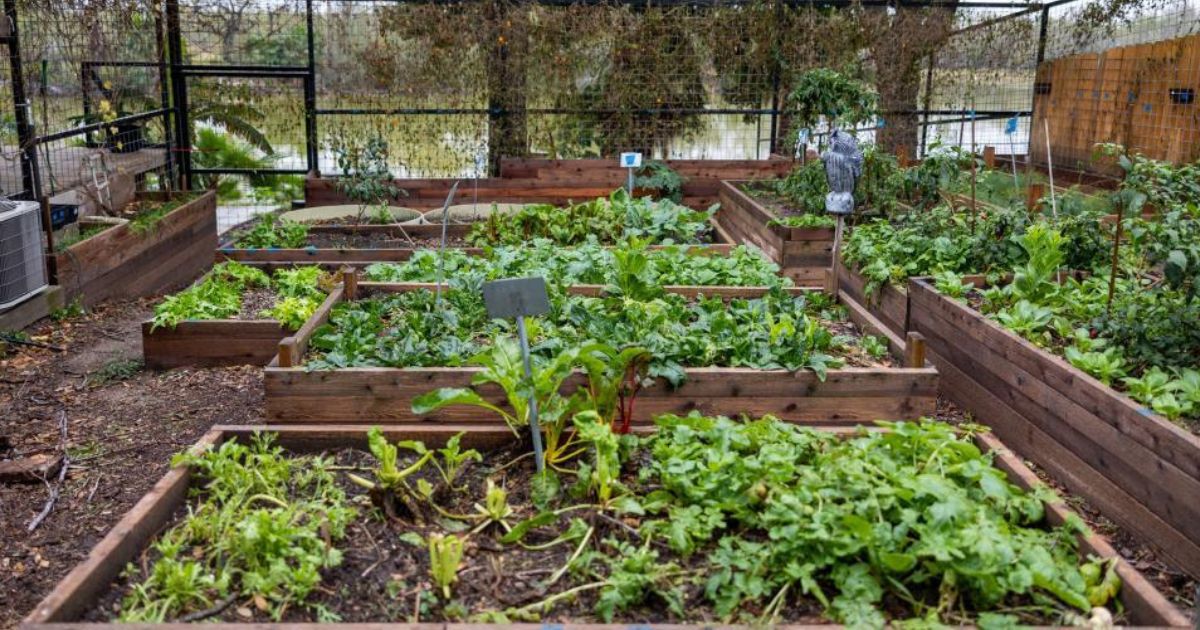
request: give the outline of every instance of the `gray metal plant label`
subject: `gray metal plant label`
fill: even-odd
[[[511,318],[522,316],[537,316],[548,312],[550,308],[545,280],[543,277],[528,277],[497,280],[485,283],[482,287],[482,291],[489,317],[494,319]]]

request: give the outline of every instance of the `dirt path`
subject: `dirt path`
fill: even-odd
[[[141,369],[140,323],[150,315],[149,301],[105,305],[88,315],[63,322],[47,322],[27,331],[35,340],[63,347],[64,351],[12,346],[0,363],[0,450],[19,456],[58,449],[60,413],[66,413],[71,464],[62,492],[51,513],[32,534],[26,528],[46,503],[49,488],[42,482],[0,484],[0,597],[0,628],[14,627],[152,485],[168,468],[171,455],[191,444],[213,424],[254,422],[262,416],[261,369],[250,367],[152,372]]]

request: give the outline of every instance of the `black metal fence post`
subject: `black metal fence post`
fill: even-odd
[[[306,0],[307,48],[307,58],[308,74],[304,80],[305,118],[306,159],[308,172],[315,176],[319,176],[319,160],[316,109],[317,109],[314,16],[312,0]]]
[[[933,83],[934,69],[936,61],[936,51],[931,51],[928,57],[928,63],[926,71],[926,91],[923,106],[921,136],[920,154],[912,156],[915,159],[921,159],[924,155],[927,149],[928,130],[930,125],[929,118],[932,107],[933,91],[934,87]]]
[[[174,151],[176,144],[171,123],[171,97],[169,88],[168,63],[166,47],[165,16],[164,6],[159,5],[159,12],[155,15],[156,43],[156,56],[160,93],[160,108],[163,112],[162,119],[164,138],[165,186],[167,190],[173,190],[175,186]],[[164,182],[160,182],[161,188]]]
[[[37,176],[37,158],[35,136],[30,117],[30,106],[25,90],[23,61],[21,55],[16,0],[4,0],[4,17],[9,23],[9,32],[6,40],[8,45],[15,121],[18,135],[23,192],[19,195],[12,195],[35,200],[40,196],[40,183]]]
[[[781,24],[784,7],[782,0],[776,0],[774,8],[775,22],[772,37],[771,89],[769,149],[768,158],[778,152],[780,112],[780,94],[782,65],[780,57],[781,53],[779,40],[782,32]]]
[[[175,135],[174,147],[179,151],[179,176],[182,190],[192,189],[191,142],[188,111],[186,77],[183,72],[182,36],[180,22],[179,0],[165,0],[167,35],[167,52],[169,67]]]

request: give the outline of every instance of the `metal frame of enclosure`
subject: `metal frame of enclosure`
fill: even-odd
[[[487,119],[489,141],[493,129],[514,112],[491,100],[483,107],[325,107],[318,93],[318,65],[313,0],[296,0],[296,7],[302,1],[307,62],[302,65],[190,64],[185,61],[185,34],[181,26],[181,0],[151,0],[156,47],[150,60],[83,60],[79,65],[84,117],[91,116],[94,104],[88,95],[97,87],[99,69],[126,68],[156,72],[159,88],[157,107],[103,121],[55,130],[39,129],[33,120],[22,58],[22,34],[18,32],[20,0],[3,0],[5,16],[11,27],[0,40],[8,47],[14,124],[19,145],[20,190],[3,190],[10,197],[38,199],[52,195],[58,187],[44,185],[47,177],[41,162],[53,163],[50,147],[68,143],[95,146],[99,135],[109,136],[111,129],[151,120],[161,121],[163,134],[152,141],[138,137],[136,146],[163,151],[161,166],[171,186],[189,187],[196,175],[260,175],[264,169],[208,168],[194,164],[191,149],[192,112],[189,108],[189,81],[201,78],[245,78],[302,82],[304,141],[302,160],[287,167],[266,169],[272,174],[305,174],[319,171],[319,128],[325,118],[347,116],[473,116]],[[857,7],[948,7],[997,11],[1001,14],[955,31],[952,35],[985,29],[1016,18],[1038,19],[1036,58],[1027,61],[1034,66],[1045,60],[1051,8],[1079,1],[1061,0],[1025,5],[989,0],[950,2],[938,0],[774,0],[779,7],[795,6],[832,8]],[[1023,107],[938,107],[931,97],[940,50],[928,55],[921,108],[915,111],[882,112],[882,116],[916,116],[922,132],[912,149],[918,156],[928,148],[930,127],[1012,118],[1028,118],[1033,114],[1032,93]],[[624,110],[620,114],[651,118],[662,114],[707,116],[732,115],[767,117],[770,128],[755,138],[763,158],[780,151],[781,118],[784,114],[778,89],[774,90],[767,107],[721,107],[690,109],[677,108]],[[624,5],[631,8],[678,6],[701,12],[707,8],[740,5],[737,0],[584,0],[584,4]],[[604,110],[532,106],[520,111],[528,115],[605,114]],[[468,0],[341,0],[349,4],[460,4]],[[780,64],[778,60],[767,69],[772,85],[779,86]],[[581,4],[569,0],[531,0],[537,4],[558,6]],[[487,171],[498,173],[499,157],[489,150]]]

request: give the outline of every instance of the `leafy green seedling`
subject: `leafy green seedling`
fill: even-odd
[[[428,543],[430,566],[430,574],[434,582],[441,590],[443,597],[448,600],[451,596],[452,585],[457,582],[459,570],[463,556],[464,548],[463,539],[453,534],[446,535],[432,534],[428,539]]]

